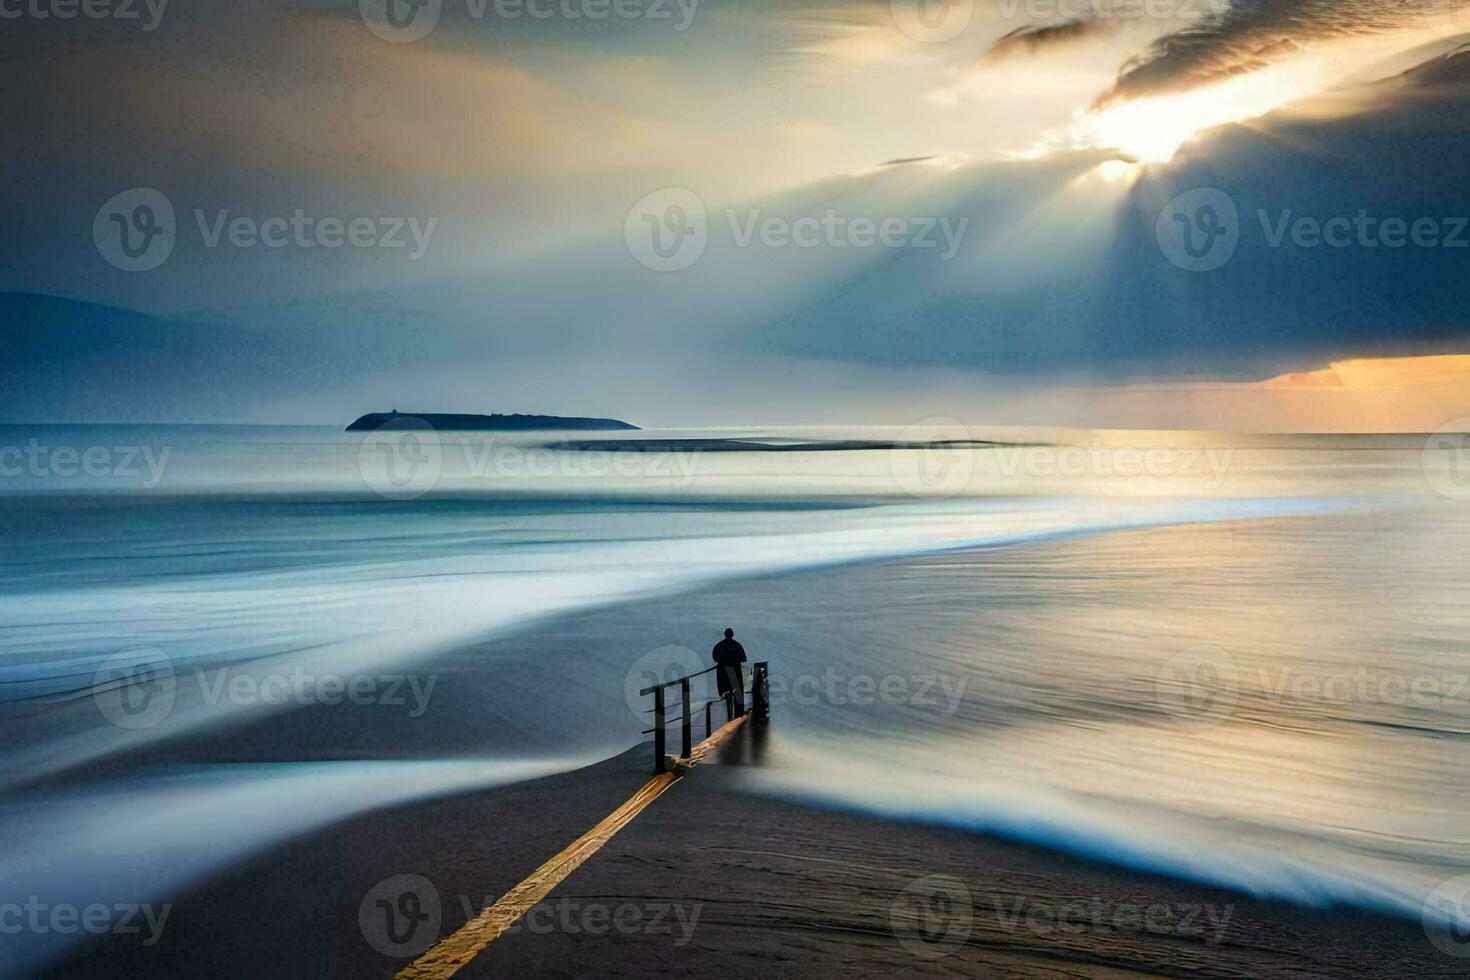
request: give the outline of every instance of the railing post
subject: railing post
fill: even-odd
[[[689,759],[694,749],[691,681],[694,676],[702,676],[719,668],[711,668],[692,675],[679,678],[642,689],[639,693],[644,696],[652,694],[654,698],[652,731],[654,735],[655,773],[662,774],[669,770],[669,756],[667,752],[667,706],[664,692],[675,683],[679,683],[681,694],[681,738],[679,758]],[[743,691],[729,690],[721,699],[726,707],[727,721],[736,719],[735,704],[737,696],[742,699],[742,715],[747,710],[763,721],[769,717],[769,682],[767,661],[753,663],[752,683],[750,689],[751,699],[748,707],[743,704]],[[715,698],[704,701],[705,739],[713,735],[714,723],[711,711]]]
[[[665,743],[665,720],[664,688],[660,686],[654,689],[654,736],[655,774],[663,774],[666,770]]]
[[[769,699],[768,662],[756,662],[753,667],[752,696],[752,710],[757,720],[767,720],[769,716]]]
[[[691,715],[690,696],[690,680],[686,677],[681,680],[682,715],[681,734],[682,748],[681,757],[687,760],[690,756],[692,751]]]

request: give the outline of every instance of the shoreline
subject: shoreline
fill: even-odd
[[[665,807],[652,809],[605,848],[603,861],[588,864],[535,926],[531,924],[488,950],[463,976],[484,977],[522,974],[701,975],[701,968],[739,976],[874,975],[1053,976],[1075,970],[1084,975],[1358,976],[1375,972],[1421,975],[1453,969],[1457,962],[1435,948],[1418,924],[1361,909],[1313,909],[1126,869],[1003,838],[827,810],[744,792],[735,767],[715,767],[671,790]],[[599,939],[567,929],[567,907],[622,904],[646,895],[683,897],[688,906],[666,936],[657,930],[621,932],[610,938],[615,958]],[[701,913],[691,931],[676,928],[694,918],[696,905]]]
[[[412,723],[380,706],[316,705],[189,735],[71,772],[58,783],[131,776],[169,766],[464,757],[531,758],[605,751],[613,757],[587,768],[526,782],[349,813],[285,841],[275,841],[164,899],[177,905],[158,957],[109,936],[66,953],[55,965],[85,975],[156,974],[165,962],[232,977],[283,967],[259,957],[290,950],[289,968],[351,969],[368,975],[387,975],[405,964],[372,948],[357,921],[359,905],[376,884],[403,873],[424,876],[446,897],[441,913],[445,935],[616,808],[652,773],[647,742],[618,753],[638,724],[617,693],[641,650],[697,643],[728,616],[758,658],[794,665],[813,650],[849,649],[841,632],[813,635],[813,625],[834,622],[828,597],[891,590],[895,578],[934,574],[972,590],[971,567],[978,561],[988,583],[1013,581],[1012,572],[1047,571],[1056,556],[1077,560],[1068,541],[775,574],[556,617],[434,658],[419,667],[447,674],[430,712]],[[1034,930],[1017,939],[1012,898],[1041,903],[1043,918],[1079,896],[1113,903],[1236,904],[1248,912],[1249,933],[1211,947],[1186,935],[1085,936],[1065,961],[1168,973],[1202,968],[1194,960],[1267,975],[1318,972],[1306,951],[1343,949],[1388,973],[1404,962],[1443,973],[1459,963],[1436,949],[1417,921],[1345,906],[1320,910],[1126,868],[1003,837],[792,802],[740,789],[738,768],[708,767],[675,788],[552,894],[621,905],[637,899],[720,902],[721,879],[690,877],[717,850],[742,889],[730,922],[704,918],[706,962],[742,935],[787,929],[804,937],[786,961],[717,960],[725,972],[791,975],[819,972],[831,956],[855,973],[918,969],[884,917],[910,881],[935,873],[960,879],[970,890],[976,937],[939,961],[1007,973],[1063,961],[1039,947]],[[516,968],[570,975],[576,962],[603,976],[665,968],[668,951],[652,937],[617,937],[613,947],[529,934],[485,955],[513,959]],[[804,868],[828,861],[855,866],[864,852],[881,856],[883,905],[865,904],[848,883]],[[763,912],[793,882],[813,922],[782,927]],[[904,654],[883,639],[908,634],[902,620],[876,617],[847,625],[873,637],[881,656]],[[557,728],[503,713],[505,703],[554,704]],[[812,858],[793,865],[737,857],[757,850],[790,855],[789,840],[801,840]],[[1198,528],[1162,528],[1107,535],[1110,549],[1130,549],[1142,535],[1199,534]],[[999,599],[987,591],[973,605],[993,620]],[[1268,958],[1266,949],[1297,950],[1294,961]],[[287,939],[262,943],[253,922]],[[1220,531],[1233,538],[1260,533],[1256,526]],[[784,731],[780,707],[773,712],[772,732]],[[1312,933],[1310,943],[1290,939],[1293,929]],[[1046,886],[1033,894],[1020,887],[1032,879]],[[865,667],[850,649],[849,669]],[[995,865],[1012,877],[986,877]],[[704,801],[685,808],[684,795]]]
[[[1354,909],[1311,909],[1113,866],[1006,839],[805,806],[741,790],[737,765],[697,766],[458,974],[462,976],[813,976],[838,970],[859,975],[975,975],[976,970],[1039,978],[1074,969],[1089,975],[1314,976],[1444,972],[1456,965],[1411,921]],[[114,934],[75,947],[40,972],[68,976],[146,976],[175,971],[233,978],[285,970],[389,977],[409,963],[424,936],[396,945],[363,912],[375,895],[392,893],[406,874],[429,883],[437,905],[435,936],[447,936],[619,804],[647,778],[648,747],[643,744],[594,766],[497,789],[363,813],[265,850],[173,897],[168,929],[153,948]]]

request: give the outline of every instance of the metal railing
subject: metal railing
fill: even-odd
[[[717,666],[642,689],[639,696],[653,695],[653,727],[641,733],[654,735],[655,773],[667,772],[668,760],[666,753],[666,728],[670,721],[667,716],[668,707],[680,707],[681,743],[680,758],[688,759],[693,751],[692,726],[691,680],[718,670]],[[750,711],[757,719],[764,720],[769,716],[768,681],[768,661],[752,662],[750,686],[742,689],[742,703],[746,694],[750,694]],[[734,698],[735,692],[731,691],[722,696],[708,699],[700,703],[704,713],[705,740],[714,732],[710,709],[714,704],[725,703],[728,721],[736,718]],[[675,685],[680,687],[680,703],[671,706],[666,704],[665,690]]]

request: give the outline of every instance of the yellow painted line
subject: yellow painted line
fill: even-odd
[[[721,743],[742,725],[751,716],[747,714],[736,718],[715,731],[704,741],[692,748],[690,756],[685,762],[692,765],[704,760]]]
[[[404,980],[442,980],[455,974],[534,906],[541,901],[563,880],[600,849],[608,840],[683,776],[675,773],[664,773],[655,776],[612,813],[455,932],[432,947],[396,975]],[[693,750],[687,763],[691,765],[703,760],[717,744],[731,735],[749,716],[742,716],[726,724]]]

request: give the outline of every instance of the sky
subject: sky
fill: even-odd
[[[12,150],[2,159],[11,233],[0,238],[1,421],[343,422],[369,410],[514,411],[616,416],[650,425],[908,423],[939,414],[977,423],[1427,430],[1470,410],[1470,371],[1443,356],[1470,351],[1466,296],[1470,4],[1455,0],[795,0],[257,0],[250,2],[0,0],[0,49],[16,70],[0,94]],[[1290,397],[1270,378],[1412,356],[1395,372],[1333,374],[1353,406],[1312,383]],[[1405,400],[1429,378],[1436,396]]]

